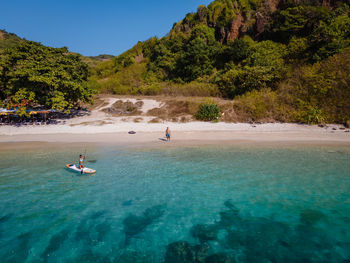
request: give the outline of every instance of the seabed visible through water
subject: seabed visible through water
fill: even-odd
[[[350,147],[233,147],[191,147],[152,149],[140,149],[99,147],[88,149],[87,166],[98,170],[96,176],[82,176],[65,170],[64,165],[77,159],[79,153],[75,148],[70,151],[41,149],[0,153],[0,262],[235,262],[350,262]]]

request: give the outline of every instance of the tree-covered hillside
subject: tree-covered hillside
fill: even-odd
[[[279,107],[285,109],[271,115],[269,119],[285,121],[320,122],[342,122],[346,119],[350,119],[348,86],[350,70],[346,66],[338,71],[337,64],[347,65],[349,56],[350,36],[350,14],[349,1],[323,0],[215,0],[208,6],[199,6],[197,12],[187,14],[183,20],[175,24],[167,36],[160,38],[152,38],[144,42],[140,42],[130,50],[112,60],[98,64],[91,72],[90,83],[102,91],[108,91],[120,94],[170,94],[216,96],[221,96],[235,100],[242,111],[242,100],[262,99],[273,94],[284,99],[279,101]],[[248,112],[255,112],[254,103],[250,107],[246,105],[246,115],[254,119],[264,119],[264,109],[257,115]],[[324,68],[332,69],[333,74],[342,76],[336,77],[327,73]],[[323,102],[332,97],[332,105]],[[267,105],[267,110],[278,106],[272,105]]]
[[[82,56],[69,52],[67,48],[57,48],[47,47],[39,43],[22,39],[14,34],[10,34],[5,31],[0,31],[0,107],[5,106],[9,108],[18,107],[23,115],[26,107],[36,105],[41,105],[51,109],[64,110],[68,110],[75,104],[80,101],[89,101],[93,93],[93,91],[87,83],[88,73],[88,65],[82,61]]]

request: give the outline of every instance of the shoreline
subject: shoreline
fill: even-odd
[[[341,125],[332,124],[322,127],[315,125],[308,125],[292,123],[250,123],[204,122],[198,121],[178,122],[162,121],[151,112],[164,106],[162,101],[155,99],[139,99],[113,96],[100,99],[102,104],[93,109],[86,115],[79,116],[69,119],[62,119],[58,124],[40,125],[8,126],[0,125],[0,150],[7,148],[11,149],[40,147],[44,144],[54,144],[58,147],[62,145],[74,145],[89,144],[131,146],[144,145],[148,147],[207,145],[253,145],[257,144],[272,145],[293,145],[297,144],[304,145],[350,145],[350,130]],[[142,102],[141,106],[137,106],[138,111],[137,115],[126,115],[118,116],[108,113],[118,101],[133,103]],[[165,143],[163,140],[166,127],[170,127],[172,134],[172,139],[171,143]],[[133,130],[136,134],[127,134]],[[157,122],[152,121],[157,118]]]
[[[320,128],[315,128],[308,130],[303,129],[285,130],[236,130],[231,130],[191,131],[172,130],[172,139],[169,143],[164,141],[164,131],[140,132],[136,132],[136,134],[128,134],[127,132],[99,133],[62,133],[40,134],[28,134],[0,135],[0,151],[37,149],[48,148],[52,147],[58,149],[68,147],[81,147],[82,144],[91,147],[97,146],[136,147],[146,147],[150,148],[167,147],[206,146],[283,146],[339,146],[350,147],[350,133],[346,133],[342,130],[332,131],[326,131]]]

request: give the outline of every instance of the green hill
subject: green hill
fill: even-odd
[[[162,38],[152,38],[144,42],[139,42],[131,49],[116,58],[99,64],[91,70],[90,83],[103,92],[113,92],[117,94],[138,94],[153,95],[158,94],[177,95],[221,96],[235,100],[235,110],[248,120],[269,120],[307,122],[311,123],[326,122],[344,122],[350,118],[349,86],[342,84],[349,83],[349,67],[338,68],[335,62],[346,66],[349,58],[350,34],[349,1],[323,0],[216,0],[207,6],[199,6],[197,12],[186,15],[184,19],[174,24],[168,35]],[[337,79],[327,73],[323,68],[328,68],[336,75],[342,70],[342,77]]]

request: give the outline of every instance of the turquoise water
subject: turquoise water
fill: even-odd
[[[88,166],[99,170],[96,176],[80,176],[62,168],[65,164],[77,159],[78,151],[73,149],[68,152],[60,150],[38,150],[27,152],[0,153],[0,262],[350,262],[350,148],[318,147],[301,148],[231,147],[197,147],[162,149],[146,149],[110,148],[101,146],[88,149]]]

